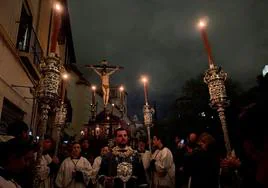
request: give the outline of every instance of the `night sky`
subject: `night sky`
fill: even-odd
[[[139,78],[143,73],[150,77],[149,98],[151,102],[156,101],[158,108],[158,113],[163,116],[171,103],[181,95],[181,88],[185,81],[202,73],[208,68],[207,58],[199,32],[196,26],[198,19],[205,16],[209,18],[208,34],[216,64],[222,66],[231,78],[241,83],[245,90],[254,85],[256,75],[261,73],[262,68],[268,63],[268,0],[263,0],[145,0],[68,0],[74,44],[77,61],[77,65],[89,81],[98,84],[100,83],[98,76],[94,72],[82,67],[86,64],[98,64],[101,60],[106,59],[113,65],[120,65],[126,67],[111,77],[111,85],[123,84],[127,90],[130,115],[141,113],[143,102],[143,88]]]

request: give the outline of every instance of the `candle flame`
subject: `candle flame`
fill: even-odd
[[[66,80],[70,77],[69,76],[66,72],[62,74],[62,78],[65,80]]]
[[[96,90],[96,86],[94,85],[90,88],[94,91]]]
[[[60,3],[58,2],[57,1],[54,5],[54,7],[57,12],[61,12],[62,11],[62,7]]]
[[[121,92],[124,91],[124,87],[122,86],[121,85],[119,89]]]
[[[143,75],[141,79],[143,83],[147,83],[148,82],[148,78],[144,76]]]
[[[206,27],[206,23],[205,22],[201,20],[199,23],[199,27],[202,28]]]
[[[208,17],[203,17],[205,18],[200,19],[198,23],[198,27],[201,29],[205,29],[203,28],[207,27],[209,21]]]

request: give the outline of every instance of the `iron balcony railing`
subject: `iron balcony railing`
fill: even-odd
[[[31,24],[25,23],[20,23],[18,35],[17,44],[17,49],[22,52],[31,53],[33,54],[33,62],[39,69],[39,64],[40,64],[43,57],[43,51],[40,44],[37,36]]]

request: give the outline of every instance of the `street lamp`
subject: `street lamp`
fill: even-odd
[[[208,24],[207,20],[203,19],[199,21],[198,26],[199,27],[206,51],[208,56],[209,68],[205,73],[204,80],[204,82],[208,85],[210,97],[210,104],[211,108],[216,109],[218,112],[221,123],[222,128],[224,137],[225,145],[228,157],[231,156],[232,152],[227,126],[225,114],[225,108],[229,106],[229,101],[227,98],[226,90],[224,82],[226,81],[227,75],[222,69],[222,68],[216,66],[214,62],[214,60],[212,56],[212,52],[207,35],[206,30],[206,28]]]
[[[143,107],[144,119],[144,124],[147,130],[148,141],[149,147],[150,152],[152,152],[151,142],[151,138],[150,129],[153,125],[152,120],[153,115],[154,111],[155,110],[151,107],[150,106],[148,100],[148,78],[146,76],[142,76],[141,79],[141,80],[143,83],[144,89],[144,93],[145,103]]]

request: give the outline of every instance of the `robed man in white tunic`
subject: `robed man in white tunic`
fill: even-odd
[[[154,136],[153,139],[153,146],[157,148],[155,152],[153,153],[150,167],[153,172],[153,187],[158,188],[156,187],[175,188],[175,165],[173,160],[173,156],[171,152],[168,148],[163,146],[162,140],[164,139],[158,138],[161,136]]]
[[[80,156],[81,150],[81,146],[77,143],[76,142],[73,146],[71,157],[66,158],[61,165],[56,179],[56,185],[61,188],[86,188],[92,176],[93,170],[91,165],[89,161],[85,158]]]

